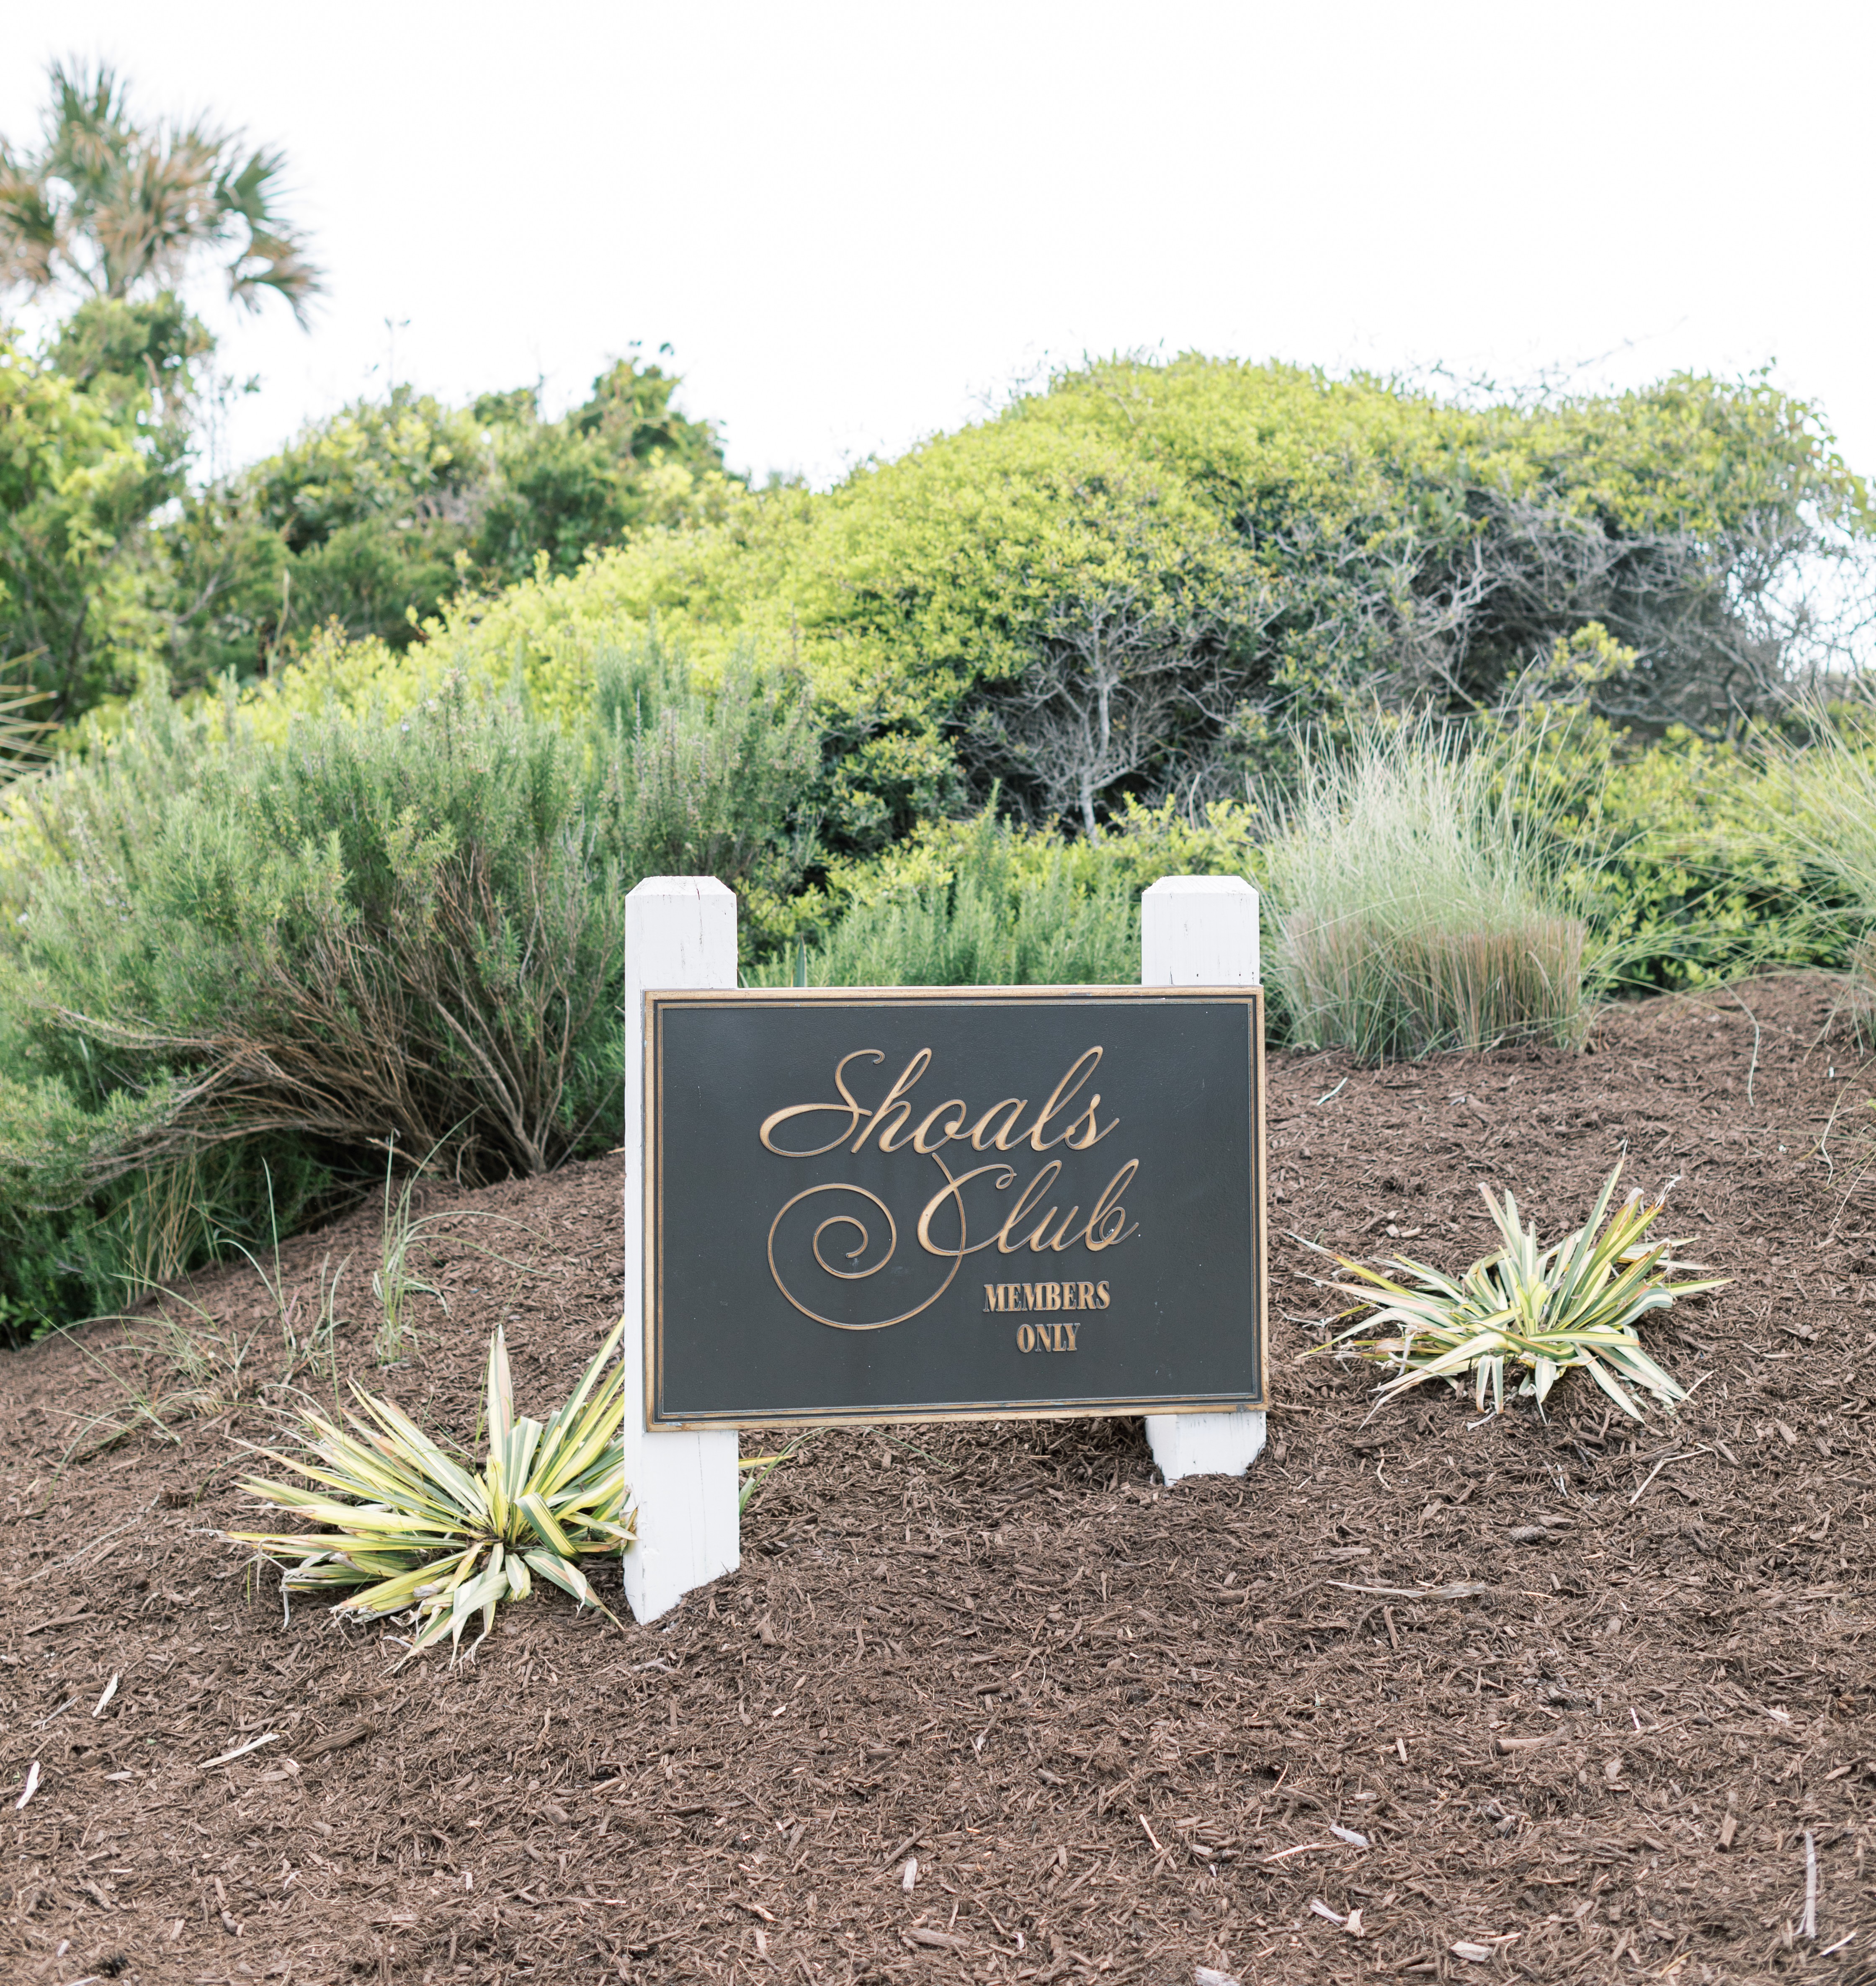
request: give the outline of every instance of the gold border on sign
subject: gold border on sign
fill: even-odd
[[[1271,1402],[1266,1198],[1264,989],[1259,986],[1154,987],[1130,985],[847,988],[646,989],[643,993],[644,1063],[641,1134],[643,1185],[642,1281],[647,1328],[643,1330],[645,1425],[648,1432],[775,1426],[828,1426],[1198,1412],[1268,1412]],[[663,1012],[669,1007],[705,1005],[736,1008],[780,1004],[873,1008],[922,1005],[1014,1005],[1039,999],[1066,1005],[1106,999],[1157,1003],[1191,1000],[1245,1005],[1249,1031],[1252,1155],[1250,1208],[1255,1331],[1261,1390],[1255,1398],[1241,1395],[1132,1396],[976,1402],[967,1406],[938,1403],[840,1409],[797,1409],[667,1419],[658,1411],[657,1384],[662,1366],[664,1325],[662,1224],[663,1122]]]

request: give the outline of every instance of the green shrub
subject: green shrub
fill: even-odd
[[[1804,735],[1773,749],[1757,793],[1759,823],[1768,841],[1796,867],[1810,897],[1821,927],[1820,941],[1836,966],[1847,965],[1876,931],[1876,717],[1866,708],[1812,711]]]
[[[1015,831],[988,812],[949,840],[948,860],[855,899],[810,952],[805,945],[753,967],[745,977],[755,985],[976,985],[1137,982],[1139,968],[1138,896],[1117,868],[1075,863],[1058,836]],[[1078,881],[1076,867],[1093,874]]]
[[[1682,989],[1778,967],[1841,966],[1843,944],[1832,932],[1833,897],[1777,829],[1773,813],[1786,803],[1767,784],[1776,735],[1760,729],[1734,740],[1706,740],[1679,726],[1655,740],[1640,739],[1581,709],[1539,709],[1529,712],[1514,736],[1496,724],[1486,729],[1518,771],[1507,797],[1518,819],[1532,830],[1559,886],[1595,933],[1598,974],[1611,988],[1642,993]]]
[[[530,577],[493,598],[456,597],[402,659],[375,643],[338,658],[314,656],[255,695],[261,722],[278,725],[332,688],[394,709],[448,667],[524,674],[537,709],[581,722],[601,651],[658,624],[685,641],[706,680],[739,645],[807,675],[829,746],[817,796],[830,846],[848,858],[877,855],[926,818],[975,810],[1000,781],[1006,810],[1031,823],[1111,823],[1127,806],[1239,796],[1244,774],[1282,768],[1292,726],[1347,727],[1371,708],[1472,712],[1527,688],[1534,659],[1565,654],[1565,681],[1619,721],[1726,727],[1740,698],[1767,705],[1783,693],[1784,650],[1766,601],[1868,527],[1864,488],[1831,452],[1814,410],[1755,380],[1672,379],[1632,394],[1545,405],[1460,406],[1405,385],[1184,356],[1169,364],[1096,363],[1065,375],[993,419],[860,470],[833,491],[720,490],[692,529],[643,528],[571,572]],[[1623,668],[1590,668],[1592,627]]]
[[[1224,799],[1190,814],[1169,799],[1150,810],[1130,798],[1092,838],[1012,823],[998,816],[993,803],[971,819],[926,821],[874,860],[829,862],[827,884],[804,892],[778,913],[773,927],[782,948],[759,960],[745,976],[751,985],[813,985],[1116,983],[1137,982],[1140,966],[1138,900],[1147,887],[1170,874],[1264,875],[1261,816],[1246,803]]]
[[[712,694],[696,689],[681,660],[650,644],[604,658],[599,700],[581,736],[456,678],[396,722],[328,713],[297,725],[278,748],[257,736],[237,710],[190,719],[153,693],[109,752],[15,786],[1,891],[9,913],[0,963],[0,1298],[9,1327],[115,1300],[254,1227],[241,1176],[268,1150],[297,1209],[366,1176],[391,1146],[468,1182],[541,1170],[620,1136],[623,897],[647,873],[715,873],[746,892],[756,913],[794,887],[810,840],[790,820],[817,756],[799,689],[733,664]]]
[[[594,381],[592,398],[558,422],[543,422],[531,390],[483,395],[471,407],[450,408],[402,385],[379,402],[360,401],[308,429],[284,449],[227,480],[192,493],[159,528],[151,602],[164,612],[168,665],[174,680],[195,688],[229,671],[246,679],[311,650],[326,629],[394,651],[419,641],[422,623],[465,586],[501,586],[543,571],[573,573],[591,549],[618,544],[631,530],[713,515],[731,490],[714,428],[678,415],[671,403],[679,380],[633,355]]]

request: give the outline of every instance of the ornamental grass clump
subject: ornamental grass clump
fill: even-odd
[[[536,1574],[613,1618],[580,1567],[581,1558],[621,1551],[635,1537],[622,1465],[622,1366],[601,1377],[621,1342],[622,1324],[608,1335],[565,1405],[546,1424],[514,1413],[510,1365],[500,1328],[491,1340],[487,1376],[487,1456],[480,1474],[448,1456],[395,1405],[353,1387],[362,1413],[347,1413],[349,1432],[315,1411],[302,1415],[301,1459],[245,1442],[241,1445],[325,1488],[323,1491],[247,1478],[241,1487],[322,1528],[293,1533],[227,1533],[286,1566],[282,1584],[287,1593],[343,1592],[333,1611],[368,1620],[406,1614],[415,1629],[404,1661],[449,1634],[453,1662],[470,1618],[480,1611],[483,1626],[470,1653],[487,1634],[500,1601],[527,1597]]]
[[[1679,1241],[1647,1243],[1642,1237],[1662,1209],[1632,1190],[1598,1235],[1622,1169],[1617,1163],[1585,1227],[1544,1250],[1507,1190],[1501,1205],[1480,1187],[1505,1247],[1476,1263],[1457,1281],[1425,1265],[1396,1257],[1388,1265],[1414,1280],[1410,1285],[1339,1255],[1331,1257],[1383,1298],[1352,1284],[1326,1285],[1376,1307],[1374,1312],[1319,1348],[1383,1362],[1395,1369],[1377,1391],[1383,1403],[1428,1379],[1446,1378],[1457,1385],[1470,1370],[1481,1411],[1489,1388],[1497,1411],[1503,1411],[1507,1366],[1521,1374],[1516,1392],[1543,1402],[1561,1373],[1578,1366],[1631,1418],[1642,1418],[1623,1380],[1642,1388],[1671,1411],[1687,1392],[1643,1351],[1634,1326],[1644,1314],[1669,1308],[1676,1298],[1723,1287],[1725,1278],[1667,1284],[1657,1277],[1700,1266],[1670,1259]]]
[[[1369,725],[1342,749],[1309,756],[1295,794],[1268,803],[1281,830],[1265,852],[1276,930],[1270,971],[1296,1045],[1349,1047],[1364,1062],[1387,1062],[1533,1035],[1568,1044],[1581,1038],[1587,1008],[1585,927],[1554,876],[1556,847],[1519,806],[1526,772],[1514,754],[1468,749],[1463,735],[1427,722]]]

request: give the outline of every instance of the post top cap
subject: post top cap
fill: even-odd
[[[1233,876],[1187,876],[1165,877],[1149,887],[1146,894],[1255,894],[1255,888],[1244,877]]]
[[[693,897],[715,895],[732,896],[735,894],[719,880],[709,877],[649,877],[641,880],[629,894],[632,897],[648,896]]]

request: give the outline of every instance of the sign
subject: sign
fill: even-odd
[[[646,1426],[649,1428],[1219,1410],[1266,1405],[1261,995],[1258,988],[1085,988],[645,992]]]

